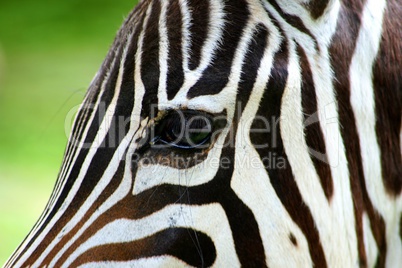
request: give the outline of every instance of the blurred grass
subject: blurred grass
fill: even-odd
[[[117,0],[73,0],[53,1],[39,0],[0,1],[0,267],[27,234],[40,215],[49,197],[60,167],[68,135],[65,131],[65,119],[68,112],[76,107],[81,101],[92,78],[100,66],[119,27],[137,1]]]

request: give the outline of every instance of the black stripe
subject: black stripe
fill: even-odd
[[[272,141],[276,142],[269,147],[255,147],[261,159],[275,157],[283,162],[283,166],[276,166],[266,165],[266,169],[272,185],[277,195],[281,202],[287,210],[292,219],[299,227],[306,237],[312,259],[313,265],[319,267],[326,267],[327,265],[317,229],[316,229],[314,220],[309,209],[305,204],[294,179],[291,168],[284,149],[280,131],[281,126],[278,122],[278,130],[264,133],[262,138],[260,133],[253,132],[249,134],[252,144],[261,144],[261,140]],[[286,84],[288,76],[288,69],[289,54],[287,40],[281,44],[280,50],[276,53],[269,81],[267,85],[257,113],[256,118],[263,117],[269,119],[273,118],[279,122],[280,112],[282,97]],[[260,120],[253,120],[252,129],[262,129],[265,127]]]
[[[261,61],[264,54],[265,49],[267,45],[268,31],[264,25],[258,24],[255,29],[249,45],[248,50],[243,63],[241,77],[240,76],[239,88],[237,94],[237,105],[244,105],[244,107],[248,103],[250,95],[257,77],[257,73],[260,67]]]
[[[381,157],[382,177],[385,188],[390,196],[399,196],[402,192],[402,168],[401,145],[400,135],[402,118],[402,74],[401,70],[402,62],[402,5],[400,1],[390,0],[387,4],[384,14],[382,36],[377,58],[373,68],[373,77],[376,123],[376,131],[378,143],[381,151]]]
[[[153,91],[157,90],[159,82],[160,67],[159,66],[159,27],[160,5],[159,1],[153,1],[152,6],[151,13],[147,22],[143,43],[141,55],[142,56],[141,63],[141,78],[145,88],[145,92]]]
[[[184,228],[169,228],[142,239],[131,242],[110,244],[100,246],[90,249],[82,254],[72,263],[71,267],[76,267],[90,262],[117,261],[123,262],[143,258],[147,258],[168,255],[173,256],[183,261],[187,264],[194,267],[208,267],[212,266],[216,258],[216,251],[212,240],[205,234],[201,232]],[[201,253],[198,247],[203,248]]]
[[[192,70],[196,69],[198,67],[201,60],[201,50],[206,38],[207,38],[208,28],[207,26],[211,23],[210,19],[209,0],[188,0],[188,4],[190,8],[192,18],[191,23],[189,30],[190,33],[197,33],[195,34],[191,34],[191,40],[189,52],[190,53],[189,64],[189,69]]]
[[[225,87],[228,82],[234,56],[244,28],[250,15],[246,1],[242,0],[230,1],[225,2],[224,11],[226,24],[224,26],[222,41],[220,44],[213,61],[210,65],[204,72],[201,78],[188,92],[187,96],[189,99],[203,95],[210,95],[217,94]],[[191,33],[194,35],[198,33]]]
[[[399,237],[401,241],[402,239],[402,215],[401,213],[399,220]]]
[[[324,12],[328,5],[329,1],[330,0],[311,0],[311,1],[306,4],[305,4],[309,10],[311,15],[314,18],[312,19],[317,19],[321,17],[324,13]]]
[[[172,0],[168,6],[167,15],[167,27],[169,48],[168,59],[167,87],[167,96],[169,100],[173,99],[174,97],[180,89],[184,81],[183,61],[182,48],[182,29],[181,25],[183,24],[181,11],[180,9],[180,5],[177,0]]]
[[[141,78],[144,84],[145,88],[145,93],[142,100],[141,119],[143,119],[151,115],[151,111],[155,110],[153,106],[159,102],[157,98],[158,92],[160,71],[159,60],[159,42],[160,38],[159,33],[159,20],[161,8],[160,1],[154,1],[153,4],[151,13],[146,26],[142,49],[141,74]]]
[[[302,82],[301,87],[302,105],[304,120],[304,129],[306,142],[311,154],[311,152],[319,153],[320,156],[312,154],[310,156],[320,180],[322,188],[328,200],[330,201],[334,190],[332,176],[326,153],[326,147],[318,116],[317,98],[312,74],[309,62],[303,48],[298,45],[297,47],[297,51],[300,57],[301,68],[302,72]]]

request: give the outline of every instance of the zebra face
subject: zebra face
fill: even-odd
[[[344,80],[354,69],[343,68],[342,45],[345,28],[336,26],[346,16],[353,17],[353,12],[336,1],[324,1],[320,4],[303,1],[221,1],[173,0],[169,1],[142,1],[125,21],[106,59],[91,85],[75,120],[58,180],[46,210],[30,234],[8,263],[12,266],[50,267],[145,266],[267,266],[320,266],[350,267],[359,262],[362,266],[385,262],[386,247],[401,249],[400,239],[391,238],[385,243],[382,237],[396,233],[401,210],[397,199],[389,198],[381,180],[379,159],[363,162],[354,140],[367,134],[354,131],[355,123],[350,118],[360,119],[348,90],[361,93],[361,84],[347,88],[352,78]],[[368,186],[363,178],[353,174],[364,169],[374,173]],[[362,142],[375,151],[376,137],[370,134]],[[375,52],[357,62],[374,64]],[[373,40],[380,41],[379,26],[368,35]],[[380,25],[386,2],[372,24]],[[367,12],[375,12],[374,1],[368,0]],[[378,211],[397,211],[378,216],[373,208],[373,202]],[[345,46],[346,55],[353,54],[354,46]],[[366,127],[375,124],[367,118],[360,123]],[[398,254],[392,251],[389,258],[396,263]]]

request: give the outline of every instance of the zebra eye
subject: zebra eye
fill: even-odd
[[[188,110],[184,111],[181,110],[177,111],[172,111],[157,125],[155,133],[156,135],[151,144],[166,145],[176,148],[185,149],[200,149],[208,147],[213,129],[212,120],[211,116],[210,116],[205,113]]]

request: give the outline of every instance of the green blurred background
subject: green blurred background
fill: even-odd
[[[66,127],[68,132],[71,122],[65,122],[68,114],[74,111],[83,98],[89,84],[102,62],[110,46],[119,27],[137,1],[133,0],[64,0],[60,1],[40,0],[0,0],[0,267],[28,233],[44,208],[53,188],[61,163],[67,140]]]

